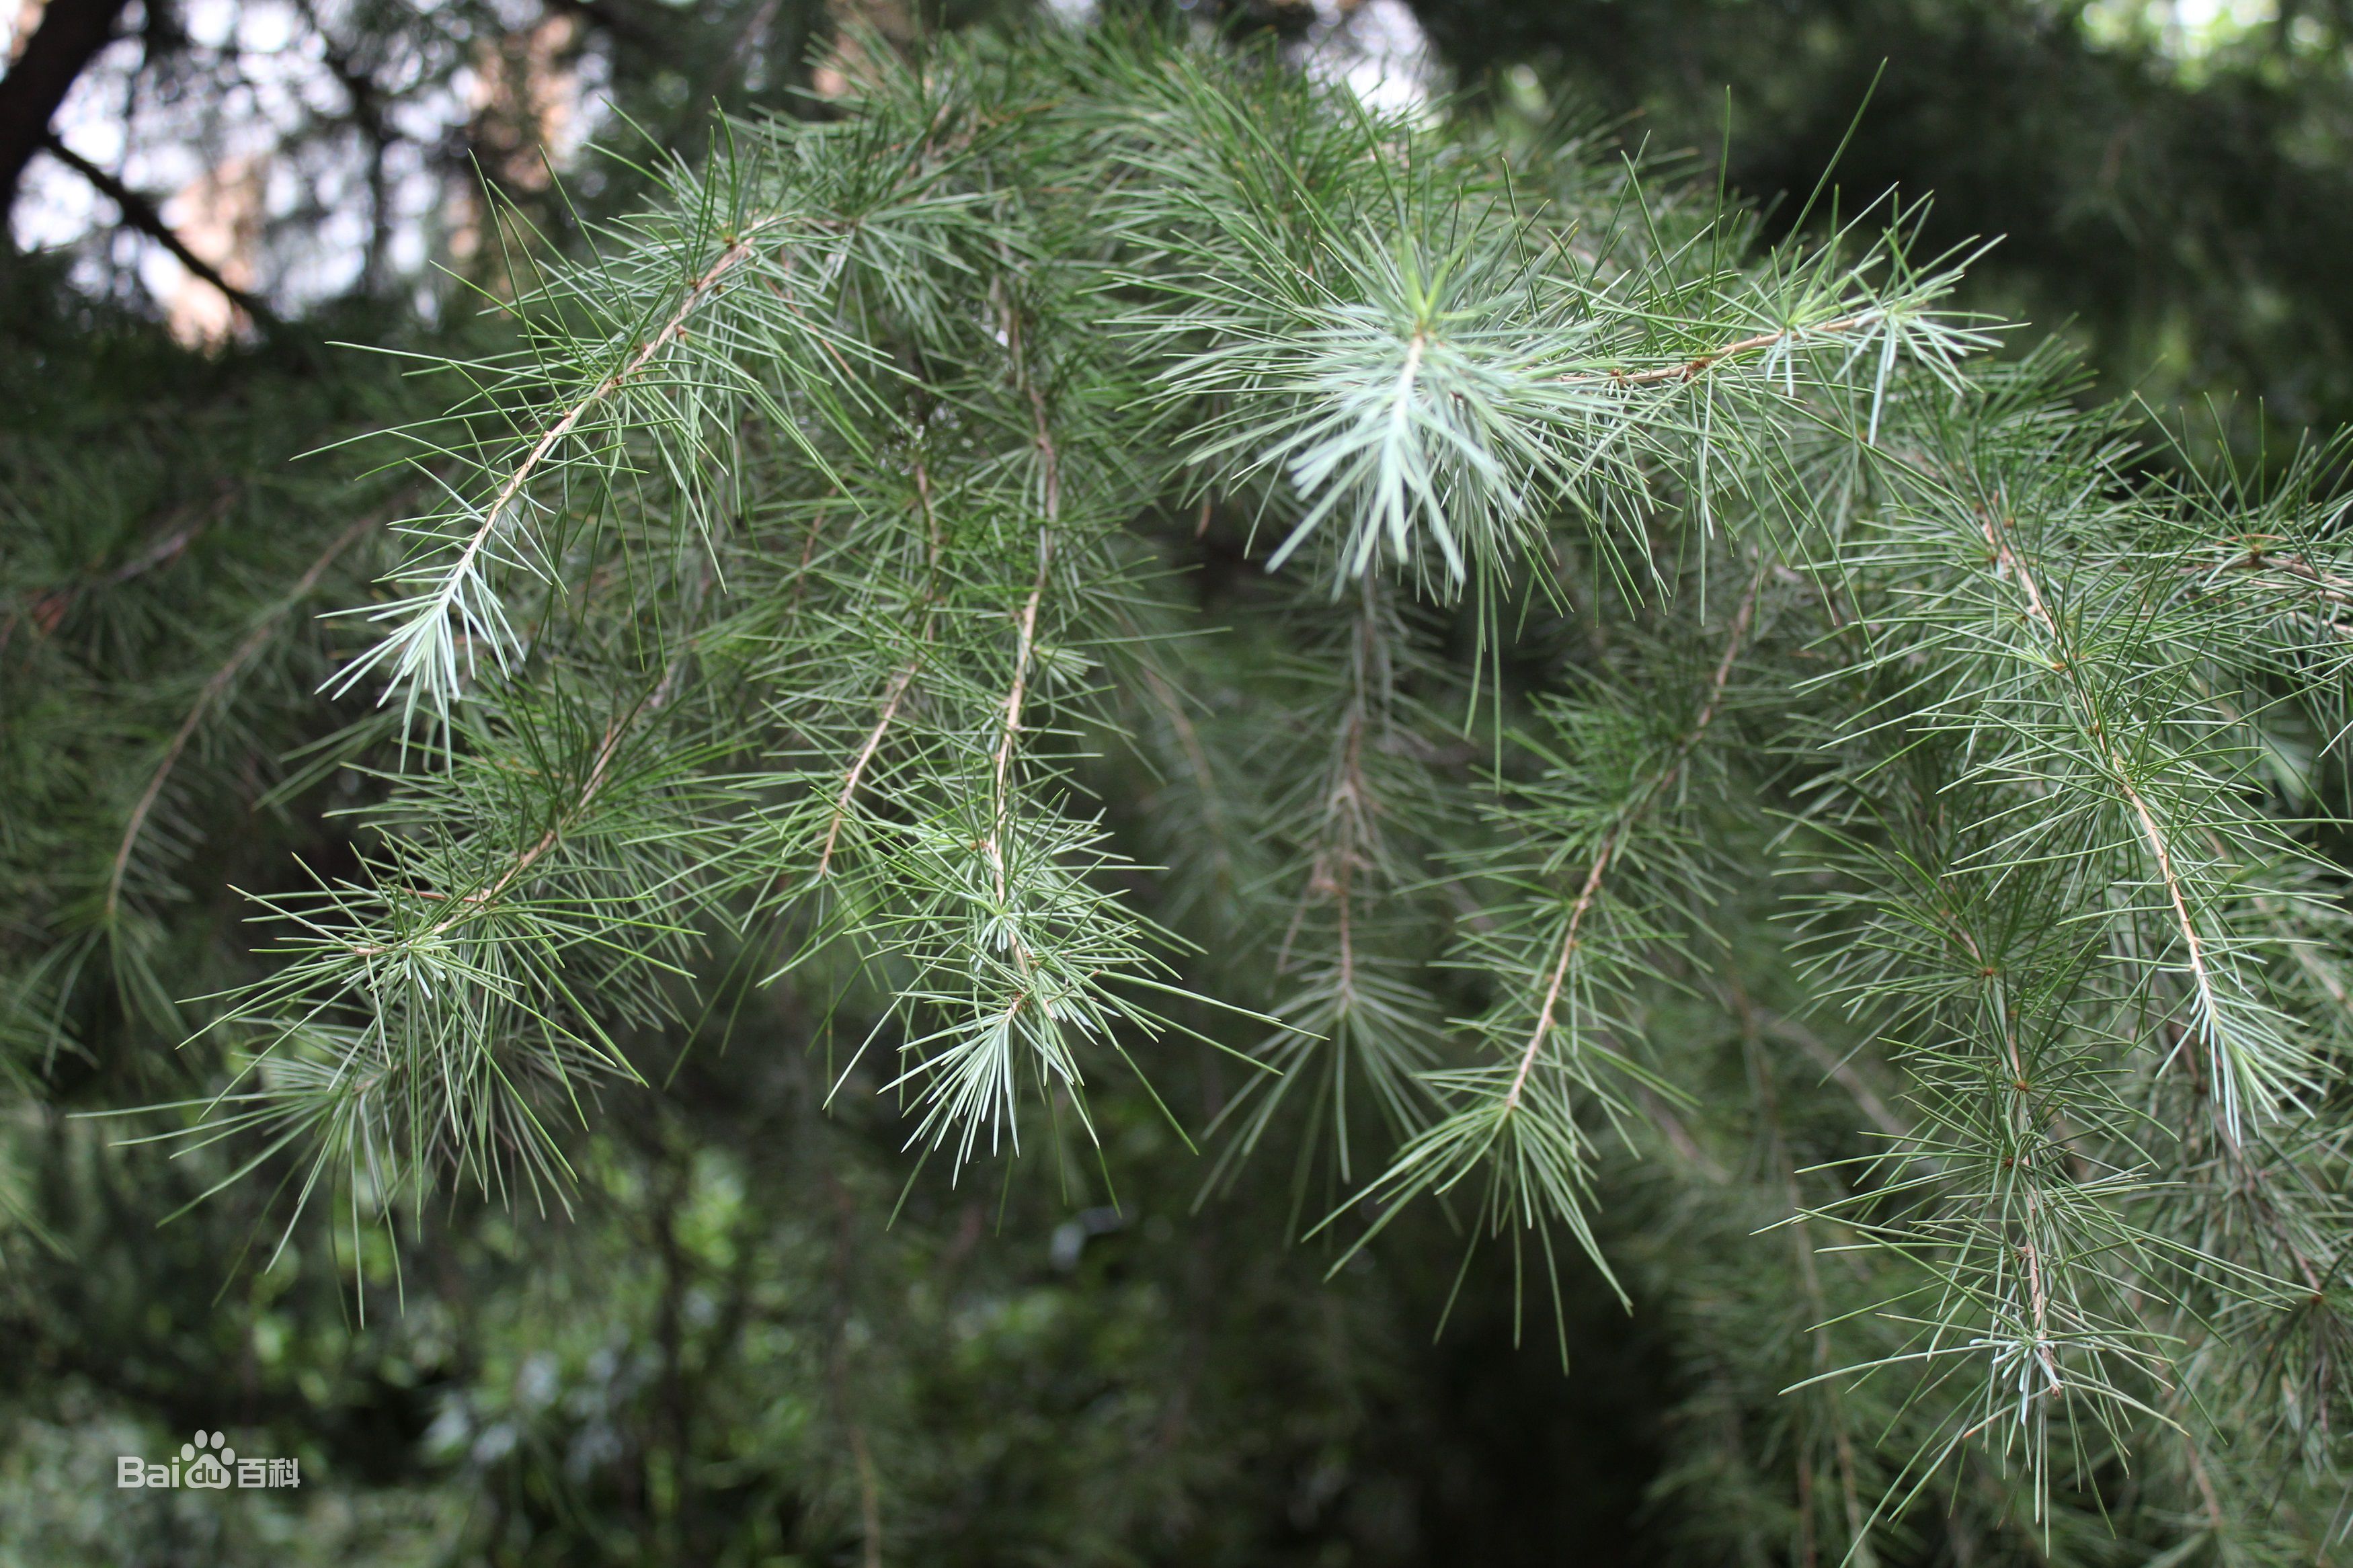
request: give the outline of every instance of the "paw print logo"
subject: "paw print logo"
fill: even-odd
[[[195,1434],[193,1442],[182,1445],[180,1455],[185,1468],[184,1484],[191,1488],[227,1488],[231,1483],[231,1466],[235,1461],[235,1451],[227,1447],[224,1434],[217,1431],[209,1433],[200,1430]]]

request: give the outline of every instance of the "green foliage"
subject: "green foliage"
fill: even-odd
[[[1767,5],[1725,0],[1415,0],[1433,49],[1463,84],[1509,115],[1543,121],[1561,105],[1627,119],[1625,133],[1660,152],[1697,148],[1738,190],[1781,200],[1778,221],[1791,218],[1827,168],[1850,205],[1895,191],[1932,201],[1926,231],[1934,247],[2000,241],[1972,273],[1969,300],[2081,341],[2111,397],[2130,391],[2162,411],[2215,403],[2196,420],[2195,448],[2233,450],[2242,461],[2291,453],[2300,433],[2353,418],[2353,386],[2345,371],[2353,322],[2334,257],[2348,243],[2344,132],[2353,84],[2346,68],[2348,15],[2337,5],[2185,7],[2128,0],[1849,0]]]
[[[463,1550],[659,1562],[880,1544],[882,1510],[955,1521],[942,1477],[991,1473],[949,1443],[882,1452],[865,1422],[1020,1447],[987,1344],[1089,1335],[1084,1361],[1146,1378],[1198,1289],[1103,1295],[1083,1313],[1000,1289],[978,1351],[915,1270],[861,1310],[935,1357],[855,1375],[849,1328],[780,1283],[886,1274],[926,1245],[867,1230],[896,1176],[919,1229],[996,1162],[1008,1211],[1035,1213],[1043,1165],[1088,1232],[1200,1177],[1211,1216],[1290,1154],[1289,1226],[1208,1231],[1277,1300],[1303,1266],[1438,1280],[1428,1309],[1549,1312],[1566,1361],[1594,1282],[1666,1326],[1659,1542],[1695,1560],[2310,1562],[2339,1530],[2347,1013],[2341,843],[2347,543],[2325,452],[2263,479],[2156,482],[2055,349],[1997,357],[2000,330],[1951,306],[1963,259],[1922,248],[1916,211],[1875,209],[1819,239],[1762,246],[1755,218],[1588,146],[1368,110],[1258,56],[1113,27],[867,57],[840,120],[738,122],[705,167],[663,166],[656,211],[591,231],[579,260],[528,255],[494,351],[424,358],[456,412],[407,422],[400,557],[316,630],[289,612],[328,582],[364,505],[285,532],[276,589],[219,621],[221,689],[280,656],[327,695],[259,710],[315,738],[277,798],[353,781],[316,835],[338,852],[258,884],[251,967],[188,1021],[211,1090],[140,1122],[221,1201],[333,1241],[364,1303],[448,1246],[560,1247],[502,1207],[651,1203],[649,1232],[591,1228],[543,1298],[501,1297],[486,1339],[514,1365],[456,1370],[433,1430],[499,1510]],[[1236,1393],[1237,1426],[1187,1440],[1201,1478],[1098,1503],[1088,1464],[1006,1460],[1063,1501],[1013,1531],[1073,1557],[1277,1560],[1265,1543],[1139,1520],[1187,1492],[1240,1497],[1229,1465],[1262,1407]],[[84,1041],[73,858],[20,857],[12,1026],[43,1053]],[[710,1063],[807,1077],[723,1150],[661,1125],[659,1088]],[[91,619],[40,646],[110,694],[153,688]],[[595,1314],[635,1291],[656,1342],[642,1384]],[[156,899],[193,829],[146,849],[111,885]],[[607,1405],[647,1410],[663,1457],[608,1450]],[[828,1160],[818,1108],[903,1159]],[[723,1286],[689,1351],[687,1277]],[[952,1560],[956,1530],[918,1521],[916,1552]]]

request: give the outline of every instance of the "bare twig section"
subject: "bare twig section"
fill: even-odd
[[[1367,810],[1366,786],[1361,763],[1366,718],[1359,707],[1352,715],[1341,767],[1326,810],[1341,818],[1342,837],[1328,872],[1319,864],[1318,874],[1328,878],[1338,920],[1336,952],[1340,965],[1336,989],[1343,1001],[1354,1002],[1356,973],[1353,912],[1355,874],[1362,862],[1363,814]]]
[[[2200,1494],[2202,1510],[2206,1517],[2210,1530],[2219,1537],[2225,1526],[2225,1513],[2196,1442],[2185,1435],[2183,1441],[2194,1484]]]
[[[1740,650],[1748,634],[1764,577],[1761,572],[1753,575],[1737,605],[1726,642],[1694,722],[1675,746],[1668,764],[1622,812],[1601,842],[1569,913],[1557,958],[1550,972],[1535,1028],[1520,1057],[1502,1106],[1506,1114],[1516,1109],[1543,1046],[1553,1031],[1559,1001],[1571,964],[1583,942],[1584,921],[1599,894],[1607,873],[1631,830],[1652,804],[1672,786],[1716,714]]]
[[[2056,1398],[2063,1393],[2064,1384],[2051,1342],[2048,1321],[2048,1304],[2038,1248],[2031,1235],[2038,1219],[2039,1198],[2035,1189],[2030,1186],[2027,1192],[2029,1237],[2019,1244],[2018,1250],[2027,1276],[2036,1354],[2046,1377],[2045,1395]]]
[[[111,925],[116,917],[128,867],[149,818],[167,782],[206,714],[228,689],[238,674],[266,647],[280,622],[302,602],[343,553],[391,513],[387,507],[353,521],[311,563],[280,602],[241,640],[227,660],[210,677],[171,738],[127,820],[125,829],[111,866],[103,906],[105,921]],[[184,544],[188,530],[184,530],[169,542],[174,553]]]
[[[992,850],[1008,804],[1009,769],[1021,729],[1029,668],[1034,648],[1037,618],[1049,579],[1055,529],[1060,510],[1060,454],[1050,432],[1044,398],[1029,375],[1020,357],[1018,315],[1008,309],[1009,340],[1033,414],[1035,444],[1040,455],[1044,524],[1039,533],[1037,574],[1030,593],[1017,617],[1017,644],[1014,672],[1005,705],[1000,737],[992,763],[996,820],[992,826]],[[997,870],[1002,882],[1001,859]]]
[[[839,836],[852,805],[864,772],[881,746],[921,666],[920,654],[894,672],[886,687],[879,715],[845,776],[836,799],[814,876],[820,880],[828,875]]]
[[[1045,399],[1029,374],[1024,353],[1019,313],[1008,300],[1003,301],[1007,342],[1016,378],[1026,395],[1033,415],[1035,445],[1040,456],[1042,521],[1038,535],[1038,565],[1032,587],[1016,618],[1017,638],[1013,673],[1004,706],[999,738],[992,760],[991,822],[981,847],[988,858],[999,903],[1008,899],[1008,884],[1003,842],[1011,805],[1012,763],[1022,729],[1029,671],[1035,647],[1036,624],[1048,584],[1060,504],[1060,451],[1051,435]],[[1028,951],[1017,936],[1010,947],[1025,974],[1030,966]]]
[[[1052,545],[1052,533],[1040,530],[1038,573],[1033,586],[1017,619],[1017,641],[1014,672],[1005,703],[1000,736],[992,762],[994,786],[994,814],[989,844],[993,857],[998,852],[997,837],[1002,833],[1008,806],[1011,761],[1021,731],[1029,668],[1034,650],[1036,622],[1047,584]],[[999,883],[1004,879],[1001,858],[997,865]]]
[[[1043,396],[1032,384],[1027,389],[1035,421],[1035,441],[1040,454],[1044,515],[1050,525],[1059,521],[1060,496],[1060,452],[1050,435]]]
[[[2204,954],[2202,942],[2189,910],[2179,879],[2175,872],[2168,843],[2149,807],[2125,773],[2121,757],[2110,747],[2107,753],[2118,783],[2136,815],[2142,834],[2150,849],[2168,890],[2175,919],[2183,935],[2192,980],[2206,1005],[2209,1028],[2212,1027],[2216,1001]]]

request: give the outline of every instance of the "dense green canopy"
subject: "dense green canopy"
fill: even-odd
[[[403,270],[396,180],[377,182],[360,264],[322,294],[311,218],[280,214],[237,278],[253,330],[190,349],[102,247],[8,264],[0,462],[1,1310],[22,1353],[0,1445],[0,1562],[2313,1563],[2341,1548],[2347,1004],[2343,500],[2333,450],[2276,443],[2337,406],[2338,289],[2296,237],[2333,222],[2326,17],[2184,63],[2071,12],[1420,7],[1440,53],[1482,90],[1441,110],[1376,110],[1300,67],[1296,14],[934,32],[880,10],[813,74],[814,12],[596,0],[546,56],[495,8],[308,14],[352,82],[399,71],[410,101],[552,60],[601,79],[642,128],[621,159],[525,179],[535,99],[484,91],[462,129],[507,201],[445,210],[445,287]],[[2062,345],[1984,310],[2085,300],[2098,363],[2136,367],[2178,332],[2170,386],[2262,390],[2277,418],[2162,451]],[[2122,115],[2186,240],[2090,268],[2068,147]],[[247,1457],[299,1458],[301,1489],[120,1489],[115,1467],[218,1429]],[[1762,107],[1729,172],[1649,162],[1591,110],[1637,102],[1698,142],[1721,80]],[[295,138],[404,164],[416,126],[355,90]],[[2013,174],[1912,205],[1983,135],[1925,130],[1964,97],[2007,125]],[[227,68],[154,9],[131,74]],[[1879,49],[1892,64],[1831,184],[1817,188]],[[2238,142],[2193,129],[2232,103]]]

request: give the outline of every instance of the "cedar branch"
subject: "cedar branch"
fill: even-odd
[[[2133,782],[2123,753],[2087,710],[2085,717],[2112,776],[2132,811],[2167,891],[2174,917],[2184,941],[2189,974],[2205,1009],[2210,1039],[2218,1013],[2218,1003],[2207,964],[2203,942],[2194,921],[2166,837],[2151,808]],[[2007,571],[2026,596],[2030,618],[2042,627],[2052,645],[2054,668],[2070,673],[2070,690],[2076,689],[2063,636],[2031,573],[2006,539],[1990,510],[1981,504],[1976,508],[1982,531],[2000,565]]]
[[[1725,647],[1712,677],[1703,704],[1693,726],[1677,743],[1669,763],[1624,811],[1604,837],[1570,910],[1557,957],[1549,975],[1534,1031],[1523,1050],[1503,1103],[1505,1115],[1516,1109],[1544,1043],[1551,1033],[1567,974],[1582,941],[1584,920],[1596,900],[1608,870],[1636,823],[1656,799],[1670,789],[1716,713],[1740,649],[1748,632],[1764,574],[1754,574],[1736,608]]]

